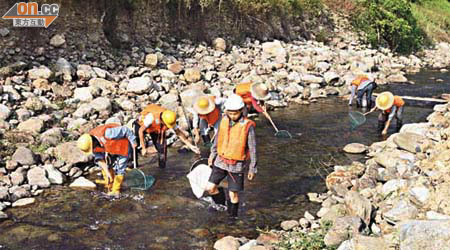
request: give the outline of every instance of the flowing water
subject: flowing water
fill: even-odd
[[[274,132],[267,121],[262,118],[257,119],[257,130],[258,172],[254,181],[245,183],[245,190],[241,195],[240,219],[231,223],[227,218],[226,212],[219,212],[207,207],[207,203],[196,199],[190,190],[186,175],[191,164],[196,158],[192,153],[180,154],[171,148],[167,169],[157,169],[157,163],[143,164],[143,171],[154,176],[157,181],[149,191],[124,191],[125,198],[109,201],[99,196],[100,191],[72,190],[63,186],[45,190],[44,194],[38,197],[36,203],[29,207],[7,209],[10,219],[0,223],[0,249],[211,249],[214,241],[225,235],[255,237],[259,234],[256,228],[277,227],[281,221],[288,219],[299,219],[307,210],[314,214],[318,208],[317,204],[309,202],[306,195],[309,192],[325,192],[323,176],[331,164],[347,164],[354,160],[364,160],[364,156],[346,154],[341,150],[347,143],[358,142],[368,145],[382,139],[376,132],[377,114],[370,115],[366,123],[354,131],[350,131],[347,102],[337,98],[328,98],[307,106],[292,106],[287,109],[271,112],[275,122],[282,129],[288,129],[293,135],[294,139],[278,139],[273,136]],[[409,78],[417,84],[382,86],[376,92],[390,90],[399,95],[422,96],[429,97],[446,92],[450,93],[450,74],[431,71],[425,71]],[[430,103],[407,102],[404,114],[404,123],[424,121],[431,112]],[[429,77],[444,79],[444,83],[437,83]],[[204,156],[208,156],[205,149]]]

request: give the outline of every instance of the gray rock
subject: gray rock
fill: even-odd
[[[320,222],[323,223],[328,221],[334,223],[337,218],[344,216],[346,212],[346,208],[345,205],[341,204],[337,204],[330,207],[328,212],[321,217]]]
[[[54,46],[55,47],[59,47],[66,43],[64,36],[59,34],[56,35],[54,35],[50,40],[50,45]]]
[[[12,207],[20,207],[29,205],[34,203],[35,202],[35,198],[22,198],[24,199],[20,199],[16,201],[12,204]]]
[[[92,78],[96,77],[96,73],[95,72],[90,65],[80,64],[77,68],[76,74],[80,79],[81,80],[88,80]]]
[[[53,128],[44,132],[40,137],[40,141],[43,145],[54,146],[58,145],[63,139],[62,130],[61,128]]]
[[[136,110],[136,108],[135,104],[131,101],[127,99],[123,100],[121,100],[119,101],[119,105],[123,110],[128,111],[132,111]]]
[[[196,68],[187,68],[186,70],[185,68],[184,78],[185,78],[187,82],[193,83],[198,82],[201,78],[201,74],[200,69]]]
[[[3,37],[7,36],[10,32],[9,29],[5,28],[1,28],[0,31],[0,35]]]
[[[176,111],[178,106],[178,97],[176,94],[168,93],[170,94],[163,95],[159,100],[161,106],[167,109],[174,111]]]
[[[74,188],[87,188],[89,189],[96,188],[96,187],[95,183],[92,182],[84,177],[78,177],[74,182],[69,185],[69,187]]]
[[[215,40],[214,38],[213,44],[212,44],[215,50],[224,52],[226,49],[226,41],[222,38],[216,38]]]
[[[41,66],[38,68],[34,68],[28,71],[28,78],[32,80],[38,79],[40,78],[44,79],[48,79],[52,76],[53,72],[48,68],[45,66]]]
[[[149,67],[154,68],[157,66],[158,62],[158,58],[157,54],[147,54],[145,58],[144,65]]]
[[[18,169],[11,173],[10,176],[11,184],[14,185],[22,185],[20,184],[24,183],[26,175],[26,169],[22,168],[18,168]]]
[[[285,48],[284,49],[280,41],[276,40],[272,42],[266,42],[262,44],[263,52],[265,54],[274,57],[285,57],[287,56],[287,52]]]
[[[326,62],[320,62],[316,64],[316,68],[318,72],[323,72],[327,71],[330,67],[330,64]]]
[[[417,208],[411,204],[406,200],[403,199],[394,204],[393,208],[383,214],[383,217],[389,222],[393,224],[397,222],[410,219],[414,219],[417,216],[418,212]]]
[[[44,122],[40,119],[35,117],[33,117],[21,123],[17,127],[19,131],[25,132],[29,132],[33,134],[37,134],[41,132],[44,126]]]
[[[407,184],[407,181],[402,179],[393,179],[395,180],[390,180],[385,183],[382,188],[382,194],[385,196],[389,195],[391,192],[395,192],[402,189],[406,188]]]
[[[366,150],[367,152],[367,147],[365,145],[358,143],[349,143],[351,144],[347,144],[344,148],[344,152],[349,153],[357,154],[364,153]]]
[[[74,119],[70,120],[70,121],[67,126],[67,130],[71,131],[80,130],[88,121],[82,118],[80,118],[73,120]]]
[[[338,218],[330,229],[325,236],[324,243],[328,246],[337,246],[344,241],[348,239],[353,235],[357,235],[362,228],[363,225],[361,219],[358,217],[347,216],[345,217]]]
[[[11,111],[6,105],[0,104],[0,120],[5,120],[11,115]]]
[[[12,157],[12,160],[21,164],[22,165],[32,165],[36,163],[36,161],[33,153],[30,149],[23,147],[18,147]]]
[[[84,103],[86,104],[81,104],[73,114],[74,117],[77,118],[81,118],[89,116],[94,110],[94,109],[90,104]]]
[[[397,134],[394,138],[394,141],[398,146],[400,148],[408,151],[412,153],[416,153],[421,152],[420,144],[426,139],[425,137],[415,133],[407,132]]]
[[[404,133],[409,132],[425,136],[430,127],[430,124],[428,123],[413,123],[411,124],[407,124],[403,125],[400,131],[400,133]]]
[[[51,184],[56,184],[60,185],[64,183],[65,177],[63,174],[51,165],[45,165],[43,166],[46,171],[48,176],[48,180],[49,180]]]
[[[323,82],[323,78],[308,74],[302,74],[301,77],[302,82],[304,82],[308,84],[310,84],[314,83],[319,84]]]
[[[354,250],[351,240],[347,240],[343,242],[342,242],[340,246],[336,249],[339,250]]]
[[[346,194],[344,204],[345,202],[346,210],[348,215],[358,217],[362,219],[364,221],[365,225],[369,225],[371,218],[372,210],[372,206],[370,200],[366,199],[362,195],[355,191],[350,191]]]
[[[447,111],[448,109],[447,105],[448,106],[449,105],[443,104],[439,104],[441,105],[435,105],[433,108],[433,110],[437,112],[441,112],[443,113]]]
[[[37,97],[33,96],[28,98],[25,104],[25,108],[26,108],[33,111],[41,111],[44,107],[44,105],[42,101]]]
[[[93,90],[89,87],[81,87],[83,88],[79,88],[75,89],[74,94],[74,98],[79,100],[82,102],[89,102],[93,100],[93,96],[91,92]]]
[[[99,97],[95,99],[89,104],[93,107],[93,109],[99,112],[106,111],[111,111],[112,105],[111,106],[111,102],[108,98],[104,97]]]
[[[28,183],[31,185],[35,185],[41,187],[41,188],[45,188],[50,187],[50,183],[46,176],[46,172],[44,168],[40,167],[34,167],[29,170],[27,174]]]
[[[93,69],[96,74],[99,78],[106,78],[107,75],[109,75],[108,71],[102,69],[97,67],[93,67]]]
[[[226,236],[215,242],[214,247],[214,249],[219,250],[238,250],[240,246],[238,239],[232,236]]]
[[[0,200],[8,200],[9,198],[8,188],[6,187],[0,186]],[[0,210],[2,210],[1,208]]]
[[[387,81],[393,83],[403,83],[408,81],[406,77],[399,73],[395,74],[394,74],[387,77]]]
[[[1,211],[0,212],[0,221],[8,218],[8,215],[5,213]]]
[[[336,73],[332,71],[329,71],[324,74],[324,79],[326,83],[330,85],[339,80],[339,75]]]
[[[77,147],[76,142],[67,142],[57,146],[54,151],[55,155],[56,158],[65,162],[71,165],[79,163],[85,163],[89,161],[89,157],[86,155]]]
[[[448,215],[443,214],[432,211],[427,211],[426,214],[426,218],[429,220],[450,220],[450,216]]]
[[[29,197],[31,196],[30,192],[23,186],[14,186],[9,189],[10,196],[10,200],[13,201],[13,202],[22,198]]]
[[[350,249],[364,250],[385,249],[389,249],[388,245],[385,241],[384,238],[378,237],[371,237],[358,234],[358,235],[354,236],[350,241]]]
[[[31,112],[25,109],[21,108],[21,109],[16,110],[16,114],[19,121],[24,121],[30,118],[31,116]]]
[[[283,221],[280,226],[283,230],[288,231],[294,228],[299,226],[299,222],[295,220],[289,220],[287,221]]]
[[[317,215],[320,219],[321,218],[330,210],[331,205],[330,205],[326,207],[325,208],[322,204],[322,206],[317,213]]]
[[[305,211],[304,215],[304,219],[305,218],[310,221],[316,220],[315,219],[315,218],[312,214],[307,211]]]
[[[430,196],[430,192],[428,188],[424,187],[415,187],[409,190],[410,197],[411,195],[411,200],[415,203],[419,205],[425,205],[427,202]]]
[[[145,76],[143,77],[138,77],[130,79],[128,84],[127,87],[127,92],[131,93],[142,94],[150,92],[152,86],[152,82],[150,78]]]
[[[395,168],[399,165],[403,165],[401,164],[408,165],[414,163],[416,159],[415,155],[409,152],[405,151],[397,150],[393,149],[395,150],[390,149],[392,150],[387,150],[380,152],[375,155],[374,160],[379,164],[386,168]]]
[[[412,220],[403,222],[399,227],[400,250],[426,250],[449,249],[450,235],[450,220],[442,220],[428,221]]]

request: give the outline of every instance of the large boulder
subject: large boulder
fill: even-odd
[[[345,216],[347,217],[342,217],[335,220],[335,222],[325,236],[324,243],[328,246],[337,246],[344,241],[348,239],[353,235],[357,235],[361,231],[363,227],[363,223],[359,217]]]
[[[89,161],[89,157],[80,150],[77,146],[76,142],[67,142],[57,146],[55,149],[55,156],[56,158],[65,162],[68,164],[70,164],[85,163]]]
[[[411,220],[403,222],[399,226],[399,232],[400,250],[426,250],[449,249],[450,243],[450,220],[429,220],[431,221],[423,220]]]
[[[238,239],[232,236],[227,236],[215,242],[214,247],[215,250],[238,250],[240,246]]]
[[[132,93],[138,94],[142,94],[150,92],[152,86],[152,82],[150,78],[146,76],[142,76],[144,77],[137,77],[130,79],[128,84],[127,87],[127,92]]]
[[[414,163],[416,159],[415,155],[411,153],[406,151],[399,150],[393,149],[395,150],[387,150],[377,153],[374,158],[376,162],[386,168],[394,168],[399,165],[408,165]]]
[[[178,106],[178,97],[176,94],[170,93],[169,94],[163,95],[159,100],[161,106],[167,109],[174,111],[176,111]]]
[[[5,120],[11,115],[11,111],[6,105],[0,104],[0,120]]]
[[[400,148],[408,151],[412,153],[416,153],[421,152],[421,150],[420,146],[426,138],[425,137],[415,133],[407,132],[403,132],[405,133],[401,133],[397,134],[394,138],[394,141],[398,146]]]
[[[65,175],[64,175],[54,167],[52,166],[54,165],[44,165],[44,168],[47,173],[48,179],[49,180],[51,184],[56,184],[60,185],[64,183],[65,177]]]
[[[31,185],[36,185],[42,188],[46,188],[50,186],[50,183],[46,176],[46,170],[40,167],[33,167],[35,168],[31,168],[27,173],[27,175],[28,183]]]
[[[389,222],[393,224],[397,222],[406,220],[411,219],[415,219],[418,213],[418,209],[407,200],[406,199],[402,199],[400,200],[394,204],[393,208],[384,213],[383,212],[383,217]]]
[[[22,165],[32,165],[36,163],[36,161],[35,157],[33,153],[30,149],[23,147],[18,147],[14,154],[13,153],[12,160],[14,161],[21,164]]]

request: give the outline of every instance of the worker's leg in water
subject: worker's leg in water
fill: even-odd
[[[165,133],[161,134],[157,133],[151,133],[150,135],[153,143],[158,153],[158,163],[160,168],[165,168],[166,164],[166,155],[167,151],[164,147],[165,143]],[[161,137],[162,135],[162,139]]]
[[[228,212],[231,217],[237,217],[238,213],[239,203],[239,195],[238,197],[239,192],[243,191],[244,189],[244,174],[242,173],[234,173],[228,172],[227,177],[229,193],[230,199],[227,205],[228,205]]]
[[[209,182],[207,186],[207,190],[216,204],[218,204],[225,205],[226,199],[225,191],[224,191],[222,187],[218,187],[218,186],[222,180],[226,177],[227,173],[228,172],[224,170],[216,167],[217,166],[213,166],[212,169],[211,176],[210,174]]]
[[[364,102],[362,102],[365,91],[364,93],[364,89],[361,89],[357,91],[357,108],[362,107],[363,103]]]

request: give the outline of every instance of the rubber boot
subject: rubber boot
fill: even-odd
[[[115,198],[119,198],[120,196],[120,191],[122,183],[123,183],[124,177],[123,175],[116,175],[114,179],[113,185],[112,187],[112,191],[108,192],[107,195]]]
[[[159,168],[164,168],[166,167],[166,163],[163,156],[161,157],[158,156],[158,160]]]
[[[237,203],[232,203],[231,201],[229,202],[229,206],[228,213],[230,218],[237,218],[238,214],[239,202]]]
[[[218,188],[219,191],[220,192],[211,196],[213,200],[216,204],[225,205],[226,197],[224,189],[221,187]]]
[[[396,127],[397,132],[399,132],[403,124],[401,120],[397,120]]]
[[[111,182],[108,183],[108,178],[104,170],[102,168],[102,175],[104,179],[102,180],[99,179],[95,180],[95,183],[99,184],[104,185],[105,189],[109,190],[107,191],[111,190],[113,183]],[[113,180],[115,175],[113,169],[108,169],[108,170],[110,173]]]

